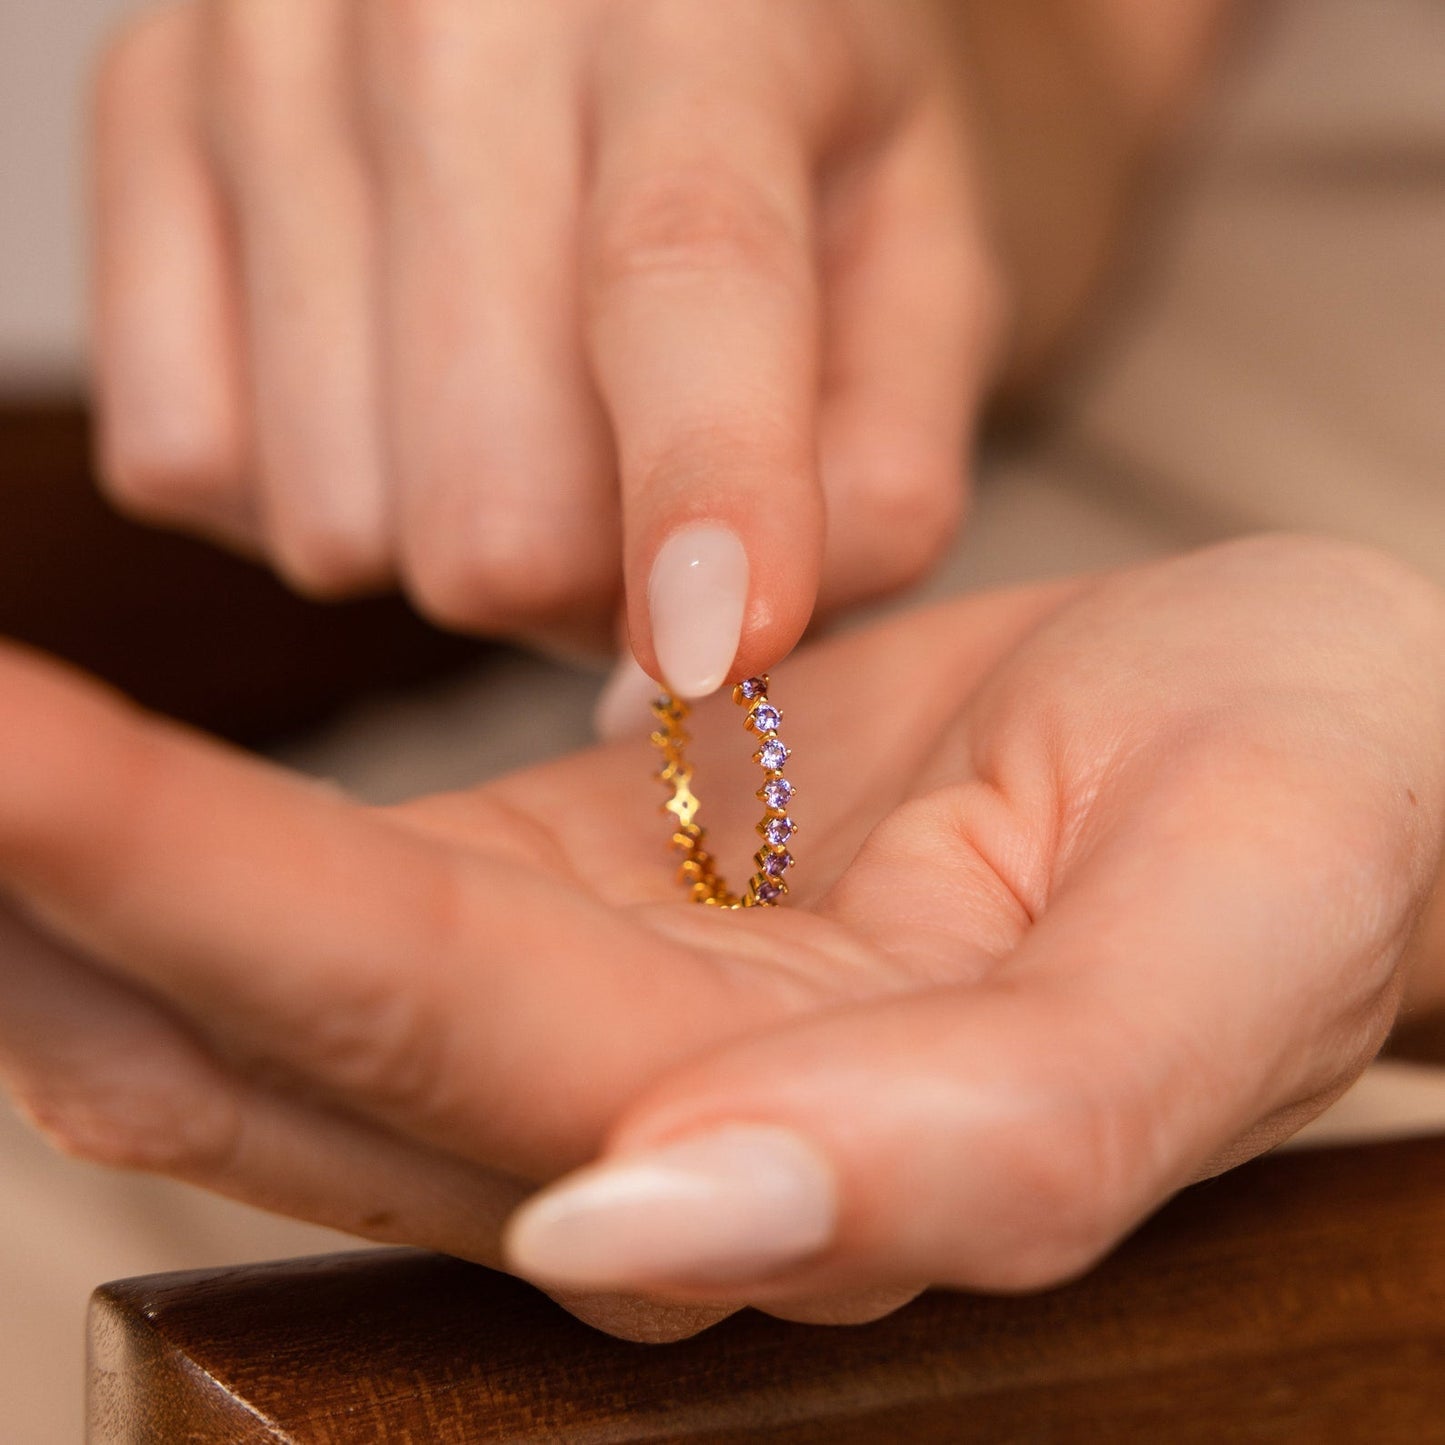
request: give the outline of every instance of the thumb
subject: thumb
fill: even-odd
[[[534,1196],[509,1220],[503,1243],[513,1268],[532,1277],[742,1298],[765,1307],[871,1288],[928,1284],[999,1290],[1045,1287],[1084,1271],[1175,1189],[1285,1138],[1355,1075],[1382,1040],[1393,1006],[1391,934],[1378,915],[1352,932],[1317,907],[1321,896],[1357,897],[1359,881],[1306,838],[1281,882],[1282,844],[1243,824],[1234,838],[1201,837],[1185,856],[1156,836],[1094,854],[1003,967],[981,985],[949,985],[836,1008],[698,1058],[645,1091],[618,1123],[603,1158]]]

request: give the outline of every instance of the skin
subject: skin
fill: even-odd
[[[150,520],[187,527],[269,560],[298,588],[331,596],[400,582],[421,610],[448,627],[611,651],[622,614],[636,661],[659,678],[646,590],[654,559],[668,535],[704,521],[736,532],[752,567],[732,677],[763,670],[788,654],[813,616],[892,591],[928,571],[965,509],[971,433],[995,380],[1035,374],[1096,282],[1136,175],[1196,83],[1224,0],[1181,0],[1167,17],[1138,0],[728,0],[567,0],[552,5],[483,0],[186,0],[143,12],[114,42],[96,78],[93,117],[94,348],[100,472],[115,503]]]
[[[1445,597],[1392,560],[1330,542],[1266,537],[1104,576],[962,598],[803,650],[776,687],[799,792],[796,888],[783,909],[729,914],[688,905],[673,889],[643,742],[603,746],[477,789],[378,811],[152,718],[40,657],[0,654],[0,865],[8,964],[0,979],[0,1067],[18,1103],[62,1150],[161,1173],[307,1218],[504,1266],[503,1221],[534,1184],[731,1119],[785,1125],[812,1142],[836,1171],[842,1212],[833,1244],[789,1272],[728,1288],[620,1280],[618,1296],[557,1294],[583,1317],[637,1339],[683,1336],[747,1302],[788,1318],[847,1321],[885,1314],[927,1283],[1006,1291],[1043,1286],[1086,1269],[1172,1192],[1280,1142],[1346,1087],[1382,1044],[1408,983],[1430,997],[1441,963],[1420,953],[1418,923],[1440,873],[1445,782]],[[696,718],[704,817],[727,863],[755,816],[739,712],[723,700]]]
[[[635,654],[655,673],[645,580],[664,537],[699,519],[735,529],[761,582],[749,595],[738,668],[760,668],[789,652],[819,597],[831,608],[911,581],[933,561],[960,513],[969,423],[993,356],[1000,301],[973,181],[961,87],[932,4],[919,0],[745,0],[720,8],[679,0],[571,0],[559,6],[444,0],[402,5],[375,0],[197,0],[148,12],[114,44],[97,79],[94,126],[95,322],[101,469],[118,504],[267,556],[299,588],[330,595],[401,581],[422,610],[447,626],[610,647],[625,584]]]

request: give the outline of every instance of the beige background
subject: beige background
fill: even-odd
[[[135,0],[0,0],[0,229],[0,390],[74,384],[82,357],[82,172],[80,166],[83,82],[102,36],[120,17],[139,8]]]
[[[988,456],[975,520],[933,591],[1111,564],[1262,526],[1306,528],[1375,540],[1445,580],[1445,13],[1436,0],[1297,0],[1258,7],[1257,33],[1233,66],[1150,248],[1129,265],[1124,291],[1055,423],[1029,447]],[[78,1439],[82,1373],[80,1330],[87,1290],[105,1277],[325,1248],[331,1237],[149,1180],[119,1177],[51,1154],[0,1109],[0,1412],[17,1442]],[[79,355],[73,153],[75,87],[96,30],[124,4],[0,0],[0,123],[6,202],[0,214],[0,381],[76,375]],[[517,662],[496,673],[357,716],[292,750],[291,759],[379,799],[468,781],[585,739],[593,680],[538,663]],[[1315,1136],[1445,1126],[1445,1088],[1431,1072],[1379,1066],[1312,1131]],[[519,696],[537,701],[551,731],[524,735],[511,723]]]

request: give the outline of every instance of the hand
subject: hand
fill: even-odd
[[[689,697],[776,662],[800,636],[818,597],[826,609],[893,589],[921,574],[947,539],[961,507],[967,433],[991,362],[1000,301],[970,172],[957,70],[933,0],[729,0],[577,0],[547,5],[451,0],[193,0],[145,14],[112,49],[96,90],[96,333],[102,471],[117,502],[146,516],[198,529],[270,558],[300,588],[332,595],[401,579],[421,609],[447,626],[610,645],[624,583],[632,647],[643,666]]]
[[[1278,1143],[1344,1089],[1386,1036],[1403,984],[1400,955],[1439,870],[1445,784],[1445,606],[1434,588],[1376,555],[1323,543],[1265,538],[1108,576],[963,599],[806,650],[777,682],[801,819],[794,895],[784,909],[726,913],[677,901],[641,744],[604,747],[464,793],[377,811],[139,715],[41,661],[12,655],[0,671],[0,884],[27,922],[0,975],[0,1061],[20,1102],[61,1147],[110,1162],[157,1170],[311,1219],[498,1263],[557,1288],[636,1291],[698,1310],[676,1333],[745,1301],[790,1318],[869,1319],[931,1283],[1005,1290],[1045,1285],[1084,1270],[1175,1189]],[[755,818],[737,709],[722,702],[697,714],[699,788],[723,857]],[[558,1180],[506,1224],[528,1181]]]

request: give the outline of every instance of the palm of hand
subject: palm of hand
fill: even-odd
[[[192,1097],[208,1091],[227,1140],[152,1165],[296,1213],[497,1263],[498,1227],[525,1184],[712,1117],[804,1120],[838,1157],[849,1195],[835,1257],[753,1290],[667,1289],[683,1310],[558,1292],[579,1313],[622,1334],[683,1334],[746,1298],[792,1318],[867,1319],[929,1282],[1013,1286],[1060,1277],[1093,1258],[1175,1187],[1280,1139],[1349,1081],[1384,1036],[1398,989],[1395,959],[1436,864],[1441,766],[1428,745],[1441,712],[1439,680],[1411,678],[1408,644],[1440,622],[1424,590],[1371,560],[1308,545],[1269,543],[1223,550],[1113,578],[975,598],[819,646],[780,677],[802,822],[793,897],[783,910],[732,915],[677,902],[642,743],[598,749],[466,794],[424,800],[378,815],[170,738],[103,748],[71,805],[92,821],[88,848],[49,816],[13,830],[0,851],[6,882],[67,946],[68,987],[109,990]],[[724,703],[696,724],[704,818],[727,859],[755,816],[737,713]],[[989,1163],[979,1183],[931,1204],[925,1190],[940,1150]],[[940,1257],[934,1234],[962,1210],[971,1240]],[[89,1153],[64,1108],[37,1108],[63,1142]],[[23,1098],[42,1065],[17,1066],[14,1037],[4,1041]],[[114,719],[86,716],[72,730],[120,735]]]

